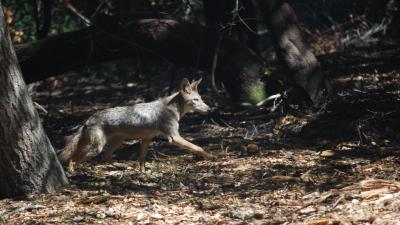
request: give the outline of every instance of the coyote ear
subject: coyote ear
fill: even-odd
[[[187,78],[183,78],[180,85],[180,90],[184,92],[189,93],[192,91],[190,82],[189,81]]]
[[[197,90],[197,88],[199,84],[202,80],[202,78],[198,79],[200,80],[194,81],[192,82],[191,86],[192,90]]]

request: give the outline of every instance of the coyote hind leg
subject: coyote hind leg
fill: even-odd
[[[142,139],[140,147],[139,158],[139,166],[140,172],[145,172],[145,163],[146,157],[148,150],[149,145],[151,141],[151,139]]]

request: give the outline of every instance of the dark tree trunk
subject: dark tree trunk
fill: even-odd
[[[190,66],[198,69],[211,70],[214,55],[219,35],[217,31],[198,25],[183,23],[167,19],[146,19],[138,20],[122,26],[112,18],[108,18],[101,21],[101,26],[96,26],[69,33],[65,33],[57,36],[44,39],[32,44],[21,45],[16,48],[19,61],[26,81],[31,82],[40,80],[79,67],[112,60],[126,58],[140,58],[145,56],[158,57],[178,64]],[[264,95],[263,83],[260,78],[260,72],[263,67],[263,61],[252,51],[236,41],[224,37],[221,42],[216,71],[216,78],[223,82],[228,92],[234,100],[248,100],[259,101]]]
[[[400,20],[400,2],[395,0],[391,0],[387,3],[386,8],[386,17],[389,21],[387,22],[389,23],[388,25],[387,32],[388,36],[394,38],[399,39],[400,37],[400,26],[399,28]]]
[[[35,20],[36,24],[37,38],[40,39],[47,37],[51,25],[52,11],[52,6],[53,0],[31,0],[31,2],[33,9],[33,16]]]
[[[320,103],[322,90],[325,88],[324,76],[322,75],[320,65],[316,58],[304,41],[300,30],[296,16],[288,0],[258,0],[257,2],[262,12],[268,28],[271,34],[274,46],[279,60],[286,72],[288,80],[295,86],[301,87],[308,95],[307,97],[316,104]]]
[[[67,178],[45,133],[21,75],[16,56],[12,46],[9,34],[5,24],[3,12],[0,9],[0,198],[11,197],[24,197],[36,193],[50,191],[67,184]]]

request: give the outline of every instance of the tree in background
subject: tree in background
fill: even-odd
[[[320,104],[322,91],[325,89],[325,83],[323,75],[321,71],[320,65],[311,49],[307,46],[301,33],[300,27],[298,23],[296,15],[288,0],[268,0],[270,1],[257,0],[258,4],[261,8],[263,16],[271,33],[272,40],[280,63],[284,69],[289,82],[296,88],[301,90],[295,93],[300,94],[304,91],[307,93],[306,98],[308,97],[313,103]]]

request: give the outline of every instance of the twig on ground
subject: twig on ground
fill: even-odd
[[[45,206],[38,204],[29,204],[27,205],[22,207],[15,210],[15,212],[19,212],[28,210],[39,209],[45,208]]]
[[[226,125],[227,127],[235,129],[235,128],[228,124],[227,122],[222,119],[220,119],[222,123]]]
[[[33,102],[34,106],[38,111],[42,111],[43,113],[48,114],[48,111],[42,106],[36,102]]]
[[[279,93],[271,96],[270,96],[256,104],[256,106],[262,106],[269,102],[273,100],[275,101],[283,96]]]
[[[258,134],[258,131],[255,125],[253,123],[252,126],[252,130],[250,136],[249,134],[249,130],[246,130],[246,133],[244,137],[245,140],[253,140],[254,136]]]

